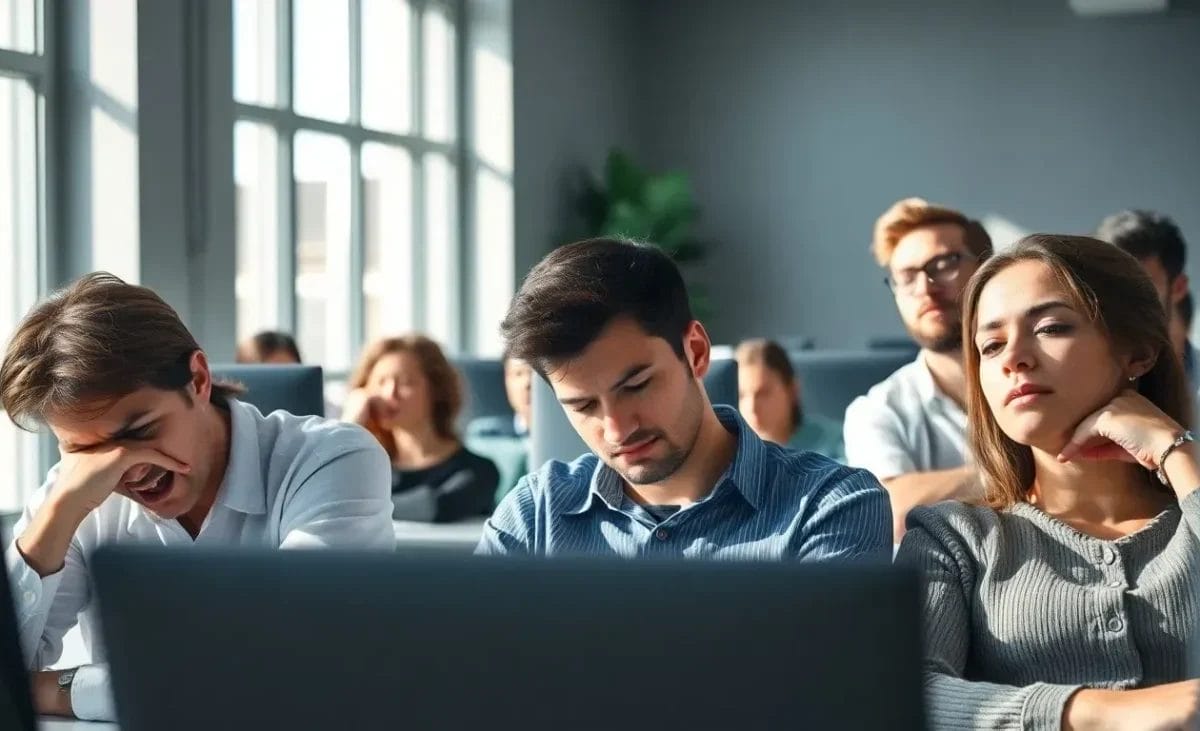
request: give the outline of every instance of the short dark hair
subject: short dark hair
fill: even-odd
[[[296,341],[290,334],[279,331],[262,331],[255,334],[238,346],[236,357],[238,363],[262,363],[271,355],[278,352],[284,352],[293,357],[297,363],[301,363],[302,359]]]
[[[666,340],[680,358],[684,358],[683,335],[693,319],[685,284],[675,263],[662,250],[651,245],[613,238],[596,238],[568,244],[552,251],[529,272],[512,302],[501,327],[508,355],[527,361],[543,376],[556,364],[579,355],[615,318],[630,317],[648,334]]]
[[[1095,237],[1115,245],[1139,260],[1157,258],[1167,273],[1169,280],[1173,280],[1183,272],[1186,259],[1186,243],[1179,228],[1171,218],[1155,212],[1143,210],[1127,210],[1109,216],[1102,221],[1097,229]]]

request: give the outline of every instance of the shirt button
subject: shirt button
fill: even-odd
[[[1113,617],[1108,620],[1107,627],[1113,633],[1120,632],[1124,627],[1122,620],[1118,617]]]
[[[36,600],[36,596],[34,592],[30,591],[25,591],[23,595],[23,599],[25,604],[30,605],[34,604]]]
[[[1114,550],[1106,546],[1103,550],[1102,556],[1105,563],[1111,565],[1116,561],[1116,554]]]
[[[661,541],[665,541],[669,537],[669,533],[666,529],[660,528],[655,533],[656,538]]]

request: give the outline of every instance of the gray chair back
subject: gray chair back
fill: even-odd
[[[529,468],[531,472],[538,470],[547,461],[553,459],[569,462],[590,451],[568,420],[562,406],[558,402],[550,385],[541,376],[535,376],[532,380],[532,417]]]
[[[255,406],[265,415],[277,410],[283,410],[298,416],[325,416],[324,383],[321,367],[309,365],[243,364],[220,364],[212,366],[212,372],[215,379],[237,382],[247,390],[239,399]]]
[[[474,419],[479,417],[496,416],[512,419],[514,413],[507,399],[504,382],[503,363],[498,359],[459,357],[451,360],[464,381],[464,405],[459,416],[458,425],[461,430]]]
[[[704,385],[710,401],[713,405],[723,404],[731,406],[736,409],[738,405],[737,362],[732,359],[715,359],[711,362],[709,370],[703,379]]]
[[[902,350],[856,351],[814,350],[789,353],[801,385],[805,409],[837,421],[843,421],[846,408],[858,396],[863,395],[874,385],[884,380],[896,370],[914,359],[915,353]]]

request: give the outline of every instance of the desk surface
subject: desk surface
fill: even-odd
[[[39,731],[118,731],[116,724],[83,721],[53,717],[40,717],[39,722]]]
[[[402,545],[406,542],[437,543],[444,543],[452,545],[468,545],[473,548],[478,543],[482,535],[485,519],[481,518],[461,522],[436,524],[410,521],[394,521],[394,529],[398,543]]]

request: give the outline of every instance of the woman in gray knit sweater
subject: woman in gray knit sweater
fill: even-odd
[[[934,728],[1129,729],[1196,728],[1200,684],[1189,678],[1188,650],[1200,620],[1196,591],[1200,552],[1200,465],[1186,428],[1192,410],[1181,367],[1170,349],[1164,308],[1137,261],[1109,244],[1082,237],[1040,236],[1029,237],[981,266],[964,293],[964,334],[970,440],[988,495],[987,507],[947,503],[912,511],[897,561],[917,566],[925,578],[926,695]]]

